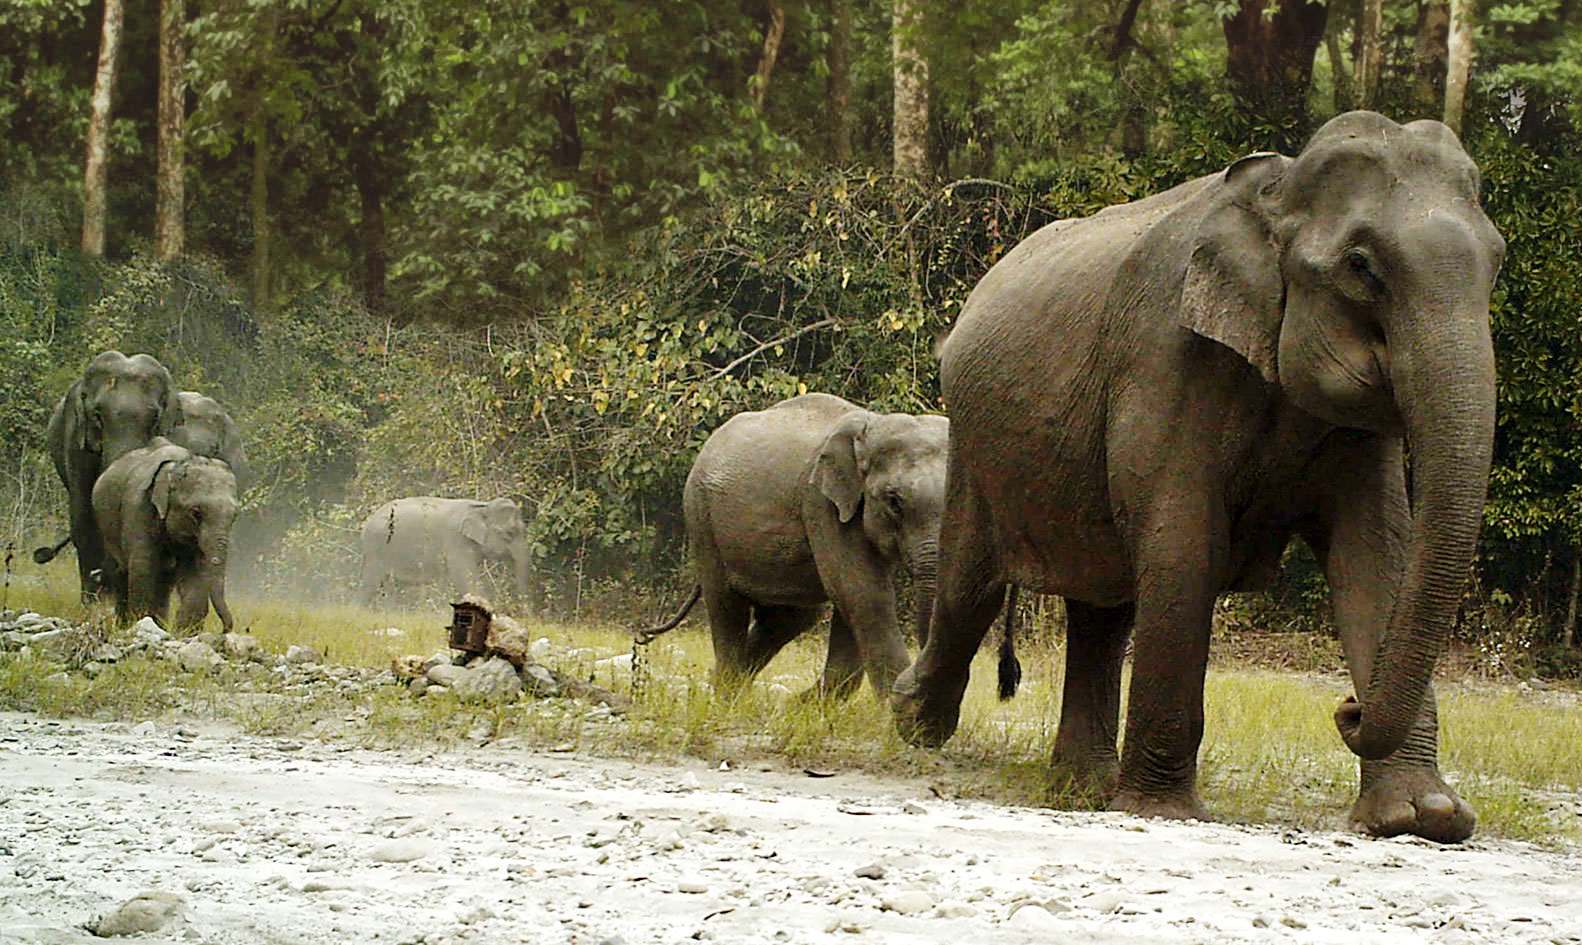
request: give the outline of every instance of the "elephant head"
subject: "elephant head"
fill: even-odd
[[[226,462],[195,455],[185,459],[167,460],[159,464],[148,486],[148,496],[164,530],[166,542],[188,559],[180,565],[196,579],[184,588],[180,624],[199,623],[210,602],[228,631],[232,623],[225,597],[225,577],[231,532],[238,510],[235,477]],[[187,589],[199,589],[200,599],[187,600]]]
[[[1257,154],[1233,164],[1209,191],[1209,207],[1195,235],[1182,287],[1180,311],[1185,327],[1236,350],[1299,408],[1333,425],[1405,435],[1412,462],[1412,522],[1406,570],[1372,664],[1356,670],[1361,700],[1343,703],[1335,719],[1348,746],[1362,758],[1386,758],[1400,747],[1422,708],[1426,686],[1450,629],[1479,531],[1492,454],[1496,380],[1489,322],[1489,297],[1503,257],[1504,241],[1479,206],[1479,172],[1448,127],[1430,120],[1399,125],[1373,112],[1352,112],[1327,122],[1297,158]]]
[[[859,410],[844,415],[823,441],[811,474],[811,482],[834,505],[839,522],[846,525],[861,513],[861,528],[866,542],[888,562],[901,562],[912,575],[916,600],[916,630],[920,644],[927,639],[933,604],[941,516],[943,508],[949,423],[943,416],[881,415]]]
[[[181,410],[170,374],[158,360],[146,354],[138,354],[129,358],[117,351],[106,351],[95,357],[80,380],[75,383],[67,396],[65,419],[66,443],[77,452],[100,453],[102,466],[107,466],[124,453],[143,446],[153,437],[168,435],[181,421]]]
[[[511,498],[502,497],[487,503],[481,503],[467,512],[461,524],[463,537],[481,548],[488,558],[511,561],[518,593],[527,594],[531,578],[532,545],[529,539],[523,507]]]
[[[240,483],[247,479],[248,470],[240,433],[237,425],[221,405],[208,396],[192,391],[180,391],[177,398],[180,411],[180,424],[170,433],[169,440],[197,454],[222,460],[228,464]]]

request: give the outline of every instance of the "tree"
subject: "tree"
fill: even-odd
[[[157,203],[155,234],[155,252],[160,259],[171,260],[183,254],[185,239],[184,206],[184,160],[185,84],[183,80],[185,11],[184,0],[162,0],[160,26],[160,69],[159,73]]]
[[[893,0],[892,13],[893,123],[893,164],[896,175],[920,180],[929,174],[927,138],[929,118],[928,64],[921,47],[922,11],[921,0]]]
[[[1235,12],[1221,21],[1227,48],[1226,73],[1236,97],[1250,113],[1261,117],[1273,136],[1269,144],[1280,150],[1301,146],[1308,133],[1306,101],[1311,82],[1314,57],[1324,35],[1329,7],[1311,0],[1241,0]]]
[[[1459,135],[1461,134],[1467,83],[1474,50],[1473,0],[1450,0],[1450,28],[1448,44],[1443,122]]]
[[[786,14],[783,4],[778,0],[769,0],[769,23],[764,35],[762,50],[757,68],[752,80],[751,95],[754,107],[759,112],[763,112],[769,86],[778,57],[781,43],[785,32]]]
[[[1447,0],[1423,0],[1420,6],[1414,54],[1414,97],[1425,115],[1438,111],[1443,92],[1448,62],[1449,5]]]
[[[1383,0],[1362,0],[1358,25],[1357,48],[1355,63],[1355,91],[1357,108],[1368,108],[1374,104],[1382,67],[1382,47],[1381,38],[1383,15]]]
[[[827,84],[828,117],[830,126],[831,156],[836,164],[846,166],[852,162],[851,112],[851,0],[831,0],[831,33],[827,56],[828,79]]]
[[[108,142],[117,57],[124,16],[122,0],[105,0],[105,4],[97,68],[92,97],[91,114],[87,137],[84,183],[84,212],[81,247],[84,253],[95,256],[103,256],[106,238]]]

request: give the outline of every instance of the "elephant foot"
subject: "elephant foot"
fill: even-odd
[[[1213,820],[1192,789],[1188,788],[1184,793],[1152,794],[1129,788],[1120,788],[1110,802],[1109,810],[1129,813],[1144,817],[1174,820],[1196,820],[1208,822]]]
[[[954,733],[959,723],[960,699],[942,699],[935,693],[926,694],[918,682],[913,670],[909,668],[898,677],[892,687],[890,701],[895,724],[901,737],[915,747],[936,748],[944,744]]]
[[[1069,799],[1071,803],[1094,808],[1101,808],[1107,800],[1117,793],[1119,762],[1114,752],[1079,752],[1063,751],[1058,744],[1051,759],[1051,789],[1057,797]]]
[[[1350,814],[1350,823],[1354,829],[1378,837],[1386,837],[1409,834],[1442,843],[1460,842],[1471,836],[1476,824],[1476,812],[1432,769],[1418,768],[1384,772],[1366,782]]]

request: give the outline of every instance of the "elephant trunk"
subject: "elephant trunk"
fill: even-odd
[[[1360,758],[1381,760],[1402,747],[1422,711],[1432,672],[1449,636],[1479,534],[1491,462],[1495,421],[1495,367],[1485,302],[1427,310],[1388,340],[1392,359],[1391,378],[1408,437],[1412,475],[1412,523],[1404,577],[1370,671],[1358,676],[1367,683],[1361,702],[1347,700],[1334,717],[1347,746]]]
[[[918,542],[909,556],[909,569],[912,577],[915,612],[915,630],[919,647],[925,646],[929,636],[935,593],[938,554],[937,539],[930,538]]]
[[[198,567],[204,579],[203,584],[207,589],[208,599],[226,632],[232,632],[234,622],[225,597],[225,587],[230,529],[229,525],[206,521],[200,533],[198,545],[202,559]]]

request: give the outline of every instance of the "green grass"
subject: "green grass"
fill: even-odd
[[[327,690],[308,697],[263,693],[239,697],[233,689],[265,688],[257,675],[200,678],[177,673],[167,664],[133,659],[92,680],[50,678],[56,668],[35,660],[0,656],[0,707],[124,719],[185,712],[230,719],[252,733],[348,739],[371,746],[441,746],[480,736],[591,753],[653,759],[687,755],[739,763],[763,758],[777,764],[924,777],[943,792],[1022,804],[1080,808],[1092,802],[1056,780],[1046,765],[1058,718],[1063,653],[1058,647],[1024,648],[1025,690],[1011,703],[999,703],[994,692],[994,655],[986,650],[976,663],[957,734],[942,752],[915,750],[897,738],[885,707],[868,692],[834,706],[795,698],[815,681],[823,659],[823,638],[816,633],[788,647],[749,688],[731,700],[716,699],[704,684],[713,661],[707,638],[693,622],[643,650],[648,681],[623,720],[588,719],[589,705],[565,700],[525,700],[503,707],[467,706],[450,697],[416,699],[394,686],[352,695]],[[1211,811],[1228,820],[1314,827],[1339,827],[1357,791],[1357,764],[1335,734],[1330,713],[1350,688],[1341,676],[1324,677],[1248,667],[1239,651],[1234,663],[1213,668],[1207,681],[1205,738],[1200,757],[1200,791]],[[1547,813],[1554,794],[1582,791],[1582,707],[1550,695],[1451,683],[1441,685],[1442,768],[1479,812],[1481,834],[1556,844],[1582,839]],[[402,653],[426,655],[444,647],[448,612],[440,609],[371,611],[357,607],[240,599],[233,606],[241,625],[275,653],[294,643],[313,645],[336,663],[382,669]],[[558,646],[556,667],[626,694],[634,693],[631,673],[593,660],[632,651],[623,627],[542,625],[533,628]],[[65,577],[52,576],[45,585],[11,589],[11,604],[74,618],[85,615]],[[401,636],[374,632],[399,627]]]

